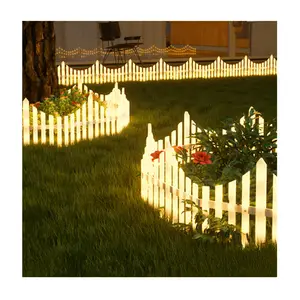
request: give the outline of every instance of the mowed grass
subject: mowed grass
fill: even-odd
[[[219,126],[221,120],[227,117],[239,116],[252,105],[261,112],[266,120],[276,117],[277,103],[277,77],[251,77],[253,78],[231,79],[119,83],[119,87],[124,87],[131,106],[131,123],[120,135],[95,139],[91,141],[84,141],[72,146],[60,148],[45,146],[28,146],[23,148],[23,276],[182,276],[277,276],[277,249],[273,246],[241,250],[233,250],[212,246],[205,246],[176,230],[140,198],[140,163],[145,145],[148,121],[152,123],[155,139],[162,138],[176,128],[177,124],[182,120],[185,109],[200,126]],[[107,94],[112,90],[112,83],[99,86],[88,85],[95,92]]]

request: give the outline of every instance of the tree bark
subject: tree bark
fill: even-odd
[[[55,57],[55,38],[54,25],[53,21],[23,21],[23,99],[27,98],[31,104],[40,101],[52,94],[56,94],[58,87],[57,71]]]

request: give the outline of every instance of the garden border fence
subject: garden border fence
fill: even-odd
[[[136,64],[130,59],[126,64],[118,68],[110,68],[103,65],[97,60],[92,66],[86,69],[75,69],[68,66],[64,61],[57,67],[59,84],[69,86],[77,83],[80,81],[87,84],[99,84],[113,82],[140,81],[175,80],[202,78],[206,79],[215,78],[256,76],[277,75],[277,60],[271,55],[269,59],[261,63],[256,63],[252,61],[246,56],[238,63],[226,63],[219,56],[212,64],[200,64],[194,61],[191,57],[183,64],[175,66],[170,65],[161,58],[157,63],[152,66],[147,67],[143,67]]]
[[[42,143],[43,144],[49,143],[50,145],[65,146],[87,139],[91,140],[100,136],[107,135],[113,135],[120,132],[129,124],[130,118],[130,104],[126,97],[124,87],[121,91],[118,87],[118,83],[116,83],[111,93],[107,95],[100,95],[99,100],[105,101],[106,107],[99,105],[98,101],[94,101],[95,94],[92,90],[88,90],[87,86],[82,87],[82,83],[78,83],[78,87],[80,91],[84,91],[89,94],[88,99],[76,112],[64,117],[50,115],[46,116],[44,112],[38,110],[34,105],[30,105],[28,99],[24,99],[22,105],[22,114],[23,144],[25,145]]]
[[[173,146],[181,146],[194,144],[197,140],[189,135],[202,131],[197,126],[195,122],[191,120],[188,112],[184,112],[184,121],[179,123],[176,130],[171,131],[171,137],[167,136],[163,139],[155,141],[152,131],[152,125],[148,123],[148,134],[146,140],[146,145],[141,164],[141,196],[150,205],[158,209],[163,209],[165,217],[169,218],[172,223],[178,223],[192,224],[195,229],[194,215],[193,211],[182,213],[185,208],[185,204],[180,200],[185,199],[192,200],[204,210],[215,209],[215,217],[222,217],[223,211],[228,211],[228,223],[236,225],[236,213],[241,213],[241,222],[242,242],[244,246],[248,243],[247,236],[250,230],[250,215],[255,215],[255,241],[257,244],[266,241],[266,232],[267,218],[272,218],[272,241],[276,242],[277,234],[277,176],[273,173],[272,204],[272,208],[267,208],[267,166],[263,158],[259,159],[256,165],[256,181],[255,206],[250,206],[250,171],[243,175],[241,183],[242,185],[241,204],[237,204],[236,197],[237,184],[236,180],[228,183],[228,202],[223,202],[223,185],[216,185],[214,199],[213,201],[210,196],[210,187],[206,186],[200,187],[185,175],[184,171],[179,167],[180,159],[176,159],[175,152]],[[161,152],[158,159],[152,161],[151,157],[151,153],[163,149],[166,151]],[[263,135],[264,121],[262,117],[258,117],[260,132]],[[242,125],[244,121],[244,116],[240,121]],[[222,134],[226,134],[225,129]]]

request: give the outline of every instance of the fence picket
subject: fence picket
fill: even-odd
[[[90,93],[88,97],[88,103],[87,101],[88,109],[88,139],[91,140],[93,139],[93,125],[94,127],[93,120],[93,104],[94,102],[93,97],[93,93],[91,90]]]
[[[159,208],[163,208],[163,211],[165,208],[165,193],[164,189],[165,175],[165,163],[164,165],[165,160],[164,157],[165,153],[163,152],[162,152],[159,157],[159,179],[160,183],[159,188],[159,195],[160,193],[159,200]],[[157,145],[158,146],[158,150],[163,149],[163,142],[164,141],[160,140]]]
[[[61,66],[61,84],[64,85],[65,85],[65,63],[66,62],[62,61]]]
[[[256,201],[255,224],[255,237],[256,243],[259,243],[264,241],[266,236],[266,220],[265,211],[266,207],[267,185],[267,166],[265,162],[261,157],[257,162],[256,167]]]
[[[23,141],[24,145],[29,145],[30,143],[30,118],[29,103],[28,99],[25,98],[23,101],[23,108],[22,106],[23,112]]]
[[[104,118],[105,120],[104,107],[102,106],[100,106],[100,134],[101,136],[105,135],[105,122]]]
[[[75,142],[75,116],[73,112],[70,116],[70,144],[74,144]]]
[[[216,185],[215,188],[215,217],[222,218],[222,212],[223,194],[223,185]]]
[[[69,122],[68,118],[69,120],[68,116],[64,116],[64,142],[65,146],[68,146],[69,144]]]
[[[167,217],[170,218],[172,214],[172,198],[171,194],[172,174],[172,168],[171,166],[172,158],[174,151],[173,152],[171,148],[170,150],[170,137],[168,136],[166,137],[165,138],[165,149],[166,147],[165,156],[166,178],[165,183],[166,181],[165,196],[165,212]]]
[[[94,110],[95,116],[95,138],[99,137],[99,104],[96,100],[95,102],[95,112]]]
[[[44,144],[46,143],[46,116],[44,112],[40,112],[41,120],[41,143]]]
[[[185,199],[187,200],[191,200],[192,190],[192,183],[190,178],[185,176],[185,192],[186,196]],[[192,223],[192,218],[191,211],[186,211],[185,216],[185,223],[188,224]],[[185,207],[187,206],[186,204]]]
[[[86,140],[87,136],[87,128],[86,124],[87,126],[86,117],[86,101],[82,106],[82,139],[85,140]]]
[[[79,108],[76,112],[76,140],[78,143],[81,139],[81,125],[80,127],[81,121],[81,109]]]
[[[153,174],[154,182],[153,199],[153,204],[154,208],[158,209],[159,207],[159,182],[158,184],[159,176],[158,178],[159,170],[159,165],[158,160],[155,160],[153,165],[154,171],[154,176]]]
[[[68,65],[66,65],[66,75],[65,73],[66,77],[66,85],[68,86],[70,83],[70,70],[68,69],[70,69]]]
[[[249,234],[250,229],[249,224],[250,220],[250,216],[248,212],[248,209],[250,205],[250,171],[247,172],[247,173],[242,176],[242,199],[241,203],[242,207],[241,225],[242,239],[242,243],[244,246],[248,243],[247,239],[247,235]]]
[[[236,179],[228,184],[228,197],[229,201],[228,210],[228,223],[231,224],[236,225],[236,212],[235,208],[236,202]]]
[[[179,175],[178,173],[179,181],[178,185],[179,195],[179,222],[181,223],[185,223],[186,218],[185,217],[184,208],[185,210],[185,204],[183,203],[184,197],[183,198],[183,193],[185,190],[185,176],[184,172],[180,167],[179,169]]]
[[[62,146],[62,119],[59,115],[57,118],[57,146]]]
[[[201,204],[198,201],[199,186],[195,183],[193,181],[192,186],[192,201],[197,205]],[[196,226],[194,218],[194,210],[192,210],[191,213],[191,218],[193,226],[194,230],[195,228],[195,224]]]
[[[273,191],[272,208],[272,241],[275,242],[276,242],[277,238],[277,177],[274,173],[273,176]]]
[[[32,106],[33,120],[33,144],[37,144],[38,142],[38,123],[37,108],[34,106]]]

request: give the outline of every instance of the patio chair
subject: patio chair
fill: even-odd
[[[103,64],[107,58],[109,54],[113,52],[114,56],[115,62],[119,61],[126,62],[126,55],[125,51],[131,49],[132,49],[134,53],[138,59],[141,64],[142,62],[137,50],[137,47],[143,43],[140,42],[141,36],[128,36],[124,37],[125,43],[114,44],[114,40],[121,38],[121,34],[119,22],[104,22],[99,24],[100,32],[101,33],[102,47],[103,49],[103,42],[107,42],[107,46],[104,48],[106,51],[102,63]]]

